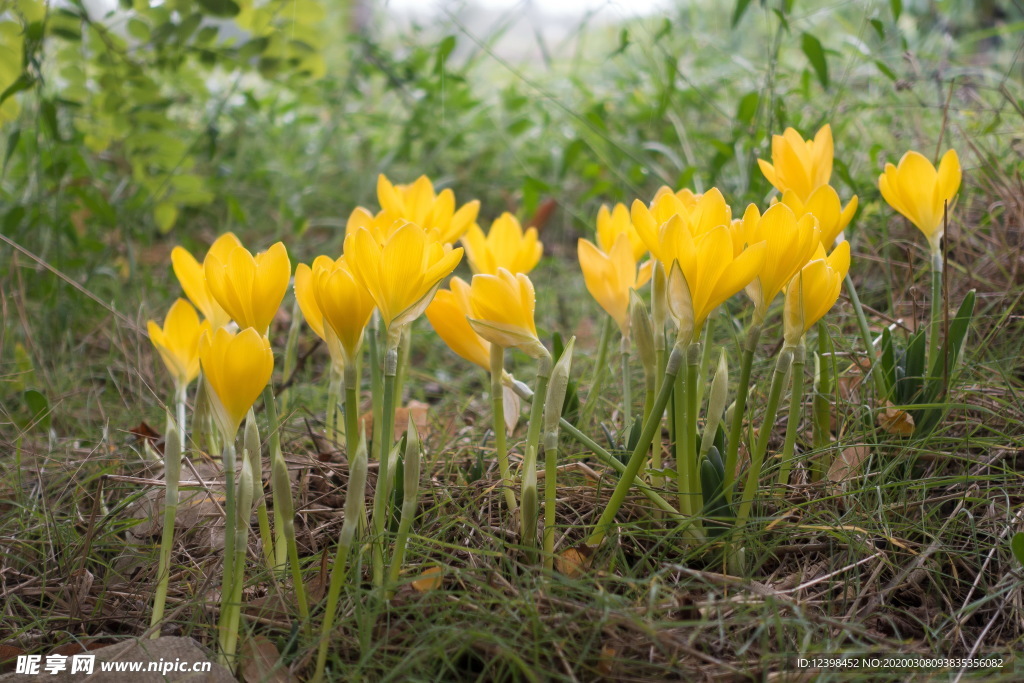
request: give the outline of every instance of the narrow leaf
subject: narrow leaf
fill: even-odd
[[[827,62],[824,50],[821,43],[817,38],[806,32],[802,34],[801,43],[802,49],[815,71],[819,81],[823,88],[827,89],[829,85],[829,78]]]

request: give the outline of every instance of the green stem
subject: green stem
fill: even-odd
[[[883,400],[886,396],[886,389],[884,379],[880,370],[876,365],[876,356],[872,336],[866,316],[851,276],[847,274],[845,281],[845,285],[855,312],[859,333],[864,346],[870,374],[873,378],[878,399]]]
[[[931,253],[931,306],[928,336],[927,359],[927,367],[929,371],[935,367],[939,351],[939,344],[942,336],[943,318],[943,300],[942,291],[943,263],[941,250],[936,249]]]
[[[284,351],[282,376],[287,380],[293,376],[297,362],[298,340],[299,332],[302,326],[303,317],[297,298],[295,298],[291,310],[291,321]],[[290,387],[282,391],[279,398],[282,412],[287,414],[290,401],[291,391]]]
[[[683,427],[686,421],[685,383],[687,373],[681,371],[674,379],[673,395],[670,402],[672,418],[670,422],[671,430],[671,440],[676,473],[676,494],[678,509],[684,514],[692,516],[693,512],[689,505],[689,498],[683,494],[687,473],[683,437]]]
[[[585,424],[589,421],[597,404],[600,400],[600,391],[604,377],[604,367],[607,362],[608,349],[612,332],[612,320],[611,316],[604,316],[596,360],[591,379],[587,400],[582,409],[580,416],[580,423]]]
[[[587,541],[589,546],[599,546],[614,523],[615,517],[622,505],[639,472],[648,451],[661,424],[661,416],[673,392],[674,381],[683,360],[682,344],[676,342],[667,361],[664,380],[654,404],[650,419],[646,421],[640,438],[606,507]]]
[[[702,392],[700,386],[703,344],[697,341],[690,344],[687,353],[687,370],[685,388],[685,405],[683,431],[683,469],[686,473],[685,486],[678,492],[688,500],[687,505],[691,515],[698,515],[702,506],[701,484],[698,470],[697,445],[698,394]],[[699,528],[700,524],[699,518],[695,523]]]
[[[412,523],[417,513],[419,500],[420,454],[420,446],[414,423],[410,420],[403,466],[403,498],[399,526],[396,536],[394,553],[391,560],[390,569],[385,593],[388,600],[394,596],[394,587],[397,583],[404,560],[407,543]]]
[[[294,589],[300,617],[303,622],[303,630],[308,636],[310,632],[309,611],[297,550],[294,525],[294,510],[289,479],[285,462],[282,457],[272,463],[272,481],[282,492],[280,499],[282,505],[281,514],[282,524]]]
[[[373,461],[379,462],[384,459],[381,455],[384,438],[382,437],[383,407],[383,390],[382,359],[380,354],[379,315],[375,311],[372,317],[372,321],[367,333],[371,372],[371,393],[373,425],[373,434],[370,454]]]
[[[226,653],[226,646],[228,642],[228,612],[233,590],[235,550],[235,533],[236,515],[235,492],[235,463],[236,457],[234,439],[225,434],[223,448],[221,454],[225,479],[225,514],[224,553],[220,610],[218,622],[218,640],[221,651]]]
[[[800,422],[805,379],[804,374],[804,368],[806,360],[806,350],[802,342],[794,350],[792,369],[792,387],[785,439],[781,457],[782,459],[778,480],[780,497],[784,493],[781,489],[788,486],[790,473],[794,463],[795,441]]]
[[[623,389],[623,425],[625,430],[629,430],[632,422],[632,386],[630,370],[630,350],[629,339],[623,336],[620,352]]]
[[[496,452],[506,504],[510,512],[514,513],[518,507],[513,489],[508,455],[504,408],[502,377],[504,369],[504,361],[505,349],[493,343],[490,350],[490,364],[491,382],[490,387]]]
[[[180,423],[176,426],[168,413],[164,455],[165,463],[165,502],[163,524],[158,569],[158,580],[150,626],[155,626],[163,619],[169,582],[171,556],[178,498],[178,488],[182,456],[182,444],[179,427]],[[178,391],[179,418],[183,417],[184,391]],[[160,636],[160,630],[154,630],[151,637],[156,638]]]
[[[290,483],[285,491],[281,489],[277,480],[272,475],[272,496],[275,531],[274,547],[275,551],[275,566],[282,569],[287,563],[288,544],[284,530],[285,521],[282,512],[285,502],[282,498],[286,497],[291,500]],[[268,422],[269,436],[269,456],[272,472],[276,462],[283,459],[280,441],[280,424],[272,384],[268,383],[263,392],[263,400]]]
[[[342,391],[341,387],[343,382],[342,375],[332,362],[330,370],[325,418],[326,424],[326,435],[328,440],[332,446],[339,444],[341,440],[338,430],[338,406]]]
[[[545,497],[543,543],[544,561],[544,568],[549,571],[553,569],[556,514],[556,498],[558,449],[557,437],[553,440],[554,446],[549,443],[545,447]]]
[[[526,446],[523,464],[521,488],[521,543],[527,550],[527,560],[531,563],[536,562],[536,535],[538,516],[537,468],[539,444],[544,414],[544,406],[552,365],[550,356],[544,356],[539,361],[536,387],[530,413]]]
[[[815,357],[815,381],[812,408],[813,421],[812,426],[814,448],[816,452],[810,463],[811,480],[815,482],[820,480],[823,473],[822,461],[825,449],[831,444],[831,403],[833,391],[833,357],[831,343],[825,323],[819,320],[818,327],[817,351]]]
[[[727,501],[732,500],[732,492],[735,481],[739,447],[740,443],[747,398],[750,386],[751,371],[753,359],[762,330],[762,324],[758,321],[754,321],[748,330],[744,341],[741,361],[740,374],[729,437],[726,449],[723,495]]]
[[[774,370],[764,418],[756,443],[751,453],[750,466],[743,492],[735,527],[738,532],[742,530],[749,516],[753,501],[757,492],[765,453],[777,412],[779,401],[785,382],[785,378],[791,367],[794,356],[792,347],[786,347],[781,351]]]
[[[385,351],[381,433],[374,437],[381,439],[381,444],[377,483],[375,488],[373,506],[373,517],[374,539],[372,560],[374,585],[381,588],[384,584],[384,554],[385,538],[390,512],[389,500],[391,493],[390,453],[393,440],[393,424],[395,411],[394,398],[398,359],[398,348],[389,348]]]
[[[332,632],[341,590],[347,577],[347,559],[352,548],[362,519],[367,473],[367,452],[365,439],[360,439],[354,451],[350,449],[355,438],[355,429],[351,429],[346,435],[349,452],[350,475],[344,510],[344,519],[332,568],[325,609],[321,628],[315,675],[313,681],[317,683],[322,681]],[[356,387],[346,381],[346,398],[356,394]]]
[[[231,596],[227,620],[227,642],[223,653],[230,667],[234,668],[241,617],[241,610],[244,581],[245,560],[248,546],[248,536],[254,486],[253,481],[252,458],[243,458],[238,494],[237,515],[235,529],[235,557],[233,565],[233,576]]]

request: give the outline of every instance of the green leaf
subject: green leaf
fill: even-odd
[[[898,21],[901,15],[902,11],[902,0],[890,0],[890,6],[894,21]]]
[[[208,13],[213,16],[222,17],[233,17],[239,14],[240,8],[238,4],[232,0],[198,0],[198,4]]]
[[[737,108],[736,120],[748,125],[752,124],[756,116],[760,102],[760,94],[756,91],[749,92],[741,99]]]
[[[4,159],[2,169],[5,170],[19,143],[21,132],[20,128],[16,128],[8,135]]]
[[[446,62],[448,57],[454,49],[456,45],[456,39],[454,35],[449,35],[440,41],[437,50],[437,54],[435,68],[435,73],[440,74],[444,72]]]
[[[976,297],[975,290],[971,290],[966,295],[949,326],[948,336],[943,345],[931,371],[931,378],[941,378],[945,375],[944,369],[952,371],[961,352],[973,315]],[[946,368],[942,367],[945,362]],[[944,360],[948,357],[948,361]]]
[[[879,365],[887,392],[886,398],[892,399],[896,378],[896,365],[894,344],[890,330],[886,327],[882,331],[881,353]]]
[[[1024,532],[1016,532],[1011,538],[1010,545],[1013,555],[1020,564],[1024,565]]]
[[[153,214],[155,222],[161,234],[166,234],[174,225],[178,217],[178,207],[172,202],[165,201],[157,204],[154,208]]]
[[[738,23],[741,19],[750,4],[751,0],[737,0],[731,20],[731,27],[735,28]]]
[[[827,89],[829,85],[829,78],[827,62],[824,50],[821,43],[817,38],[806,32],[802,34],[801,43],[802,49],[814,69],[819,80],[823,88]]]
[[[0,94],[0,104],[1,104],[10,97],[19,92],[31,88],[35,81],[29,74],[23,72],[16,81],[15,81]]]
[[[37,390],[33,389],[28,389],[23,394],[23,400],[28,411],[28,419],[24,425],[26,429],[34,427],[38,427],[44,431],[48,431],[51,423],[51,414],[49,402],[43,394]]]
[[[894,71],[882,60],[874,60],[874,63],[881,73],[888,77],[891,81],[895,82],[898,78]]]

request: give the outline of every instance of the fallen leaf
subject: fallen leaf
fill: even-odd
[[[406,406],[400,407],[396,410],[394,425],[394,438],[397,442],[407,430],[409,419],[411,418],[418,432],[422,438],[427,432],[428,423],[427,418],[429,405],[425,403],[415,400],[411,400]]]
[[[139,425],[130,429],[129,433],[136,437],[140,441],[145,442],[149,442],[152,447],[163,456],[164,448],[164,439],[161,435],[143,420]]]
[[[618,649],[608,643],[602,646],[598,662],[598,670],[602,676],[611,678],[613,675],[616,661],[618,657]]]
[[[512,388],[503,384],[502,389],[504,409],[504,416],[506,429],[508,434],[513,434],[519,419],[521,411],[521,402],[519,397]]]
[[[418,578],[411,582],[414,589],[420,593],[425,593],[440,588],[443,582],[443,569],[439,566],[434,566],[425,570],[419,574]]]
[[[13,646],[0,644],[0,674],[15,670],[17,657],[26,653],[23,649]]]
[[[870,448],[865,445],[858,445],[849,447],[843,450],[839,457],[834,461],[828,471],[827,476],[830,481],[838,483],[845,481],[855,476],[860,469],[861,465],[870,455]]]
[[[285,666],[277,666],[280,659],[280,654],[275,644],[264,635],[258,635],[245,641],[242,646],[242,665],[241,670],[242,680],[248,683],[291,683],[298,680],[288,670]]]
[[[554,561],[555,567],[558,572],[570,578],[578,578],[584,574],[590,567],[592,559],[592,551],[583,545],[575,548],[569,548],[560,552],[555,556]]]
[[[915,428],[915,423],[913,417],[906,411],[894,408],[891,405],[886,407],[884,411],[878,414],[878,422],[880,427],[887,433],[902,436],[912,436]]]

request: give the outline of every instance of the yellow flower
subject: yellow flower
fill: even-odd
[[[314,260],[312,267],[300,263],[297,267],[294,278],[294,292],[304,319],[315,334],[326,343],[333,364],[339,369],[344,367],[344,356],[340,341],[337,336],[329,326],[325,329],[324,322],[324,316],[317,301],[314,289],[314,272],[321,268],[334,268],[335,261],[329,257],[321,255]]]
[[[205,260],[212,256],[224,261],[234,248],[242,246],[237,237],[232,233],[228,232],[217,238],[211,246],[204,260],[204,264],[200,264],[189,252],[180,246],[176,246],[171,253],[172,267],[186,295],[193,304],[211,324],[214,329],[227,325],[232,318],[212,295],[208,286],[204,270]]]
[[[938,253],[944,230],[944,205],[953,200],[960,186],[962,174],[957,152],[951,149],[941,159],[938,170],[922,155],[914,151],[908,151],[901,159],[897,167],[888,163],[879,178],[879,188],[883,197],[893,208],[911,221],[927,238],[933,253]]]
[[[213,254],[208,255],[204,267],[206,278],[210,291],[216,300],[241,328],[253,327],[261,334],[266,334],[287,290],[291,272],[290,260],[283,243],[278,242],[265,251],[254,256],[243,247],[239,246],[231,250],[225,259]]]
[[[663,236],[664,228],[672,217],[677,216],[686,224],[689,231],[694,235],[707,232],[717,227],[731,224],[731,209],[718,189],[714,188],[700,195],[695,195],[687,190],[674,193],[666,188],[657,194],[650,208],[638,199],[634,201],[631,208],[631,216],[633,225],[653,256],[664,264],[667,273],[676,256],[668,247]]]
[[[325,261],[315,262],[312,275],[314,283],[313,291],[319,309],[323,316],[325,332],[339,340],[346,362],[354,363],[360,347],[364,330],[375,307],[374,301],[365,287],[356,281],[345,257],[341,257],[336,261]]]
[[[234,334],[223,328],[204,333],[199,342],[199,353],[204,379],[211,397],[215,418],[225,440],[232,440],[246,414],[271,379],[274,362],[269,340],[251,327]]]
[[[792,189],[801,201],[807,202],[814,191],[820,186],[829,184],[832,170],[834,149],[830,125],[826,124],[818,131],[813,140],[804,140],[796,130],[787,127],[783,135],[772,135],[772,163],[759,159],[759,167],[766,178],[781,194]]]
[[[634,258],[637,261],[649,250],[632,223],[629,209],[624,204],[618,203],[611,210],[603,204],[598,211],[596,237],[597,245],[604,253],[610,253],[620,234],[627,234]]]
[[[855,194],[850,200],[845,208],[842,207],[838,194],[830,185],[822,185],[814,191],[806,202],[802,201],[793,190],[785,190],[780,201],[791,208],[798,219],[807,214],[812,214],[818,221],[822,244],[825,249],[831,248],[835,241],[850,222],[858,207],[858,198]]]
[[[796,274],[812,257],[821,241],[816,218],[810,214],[805,214],[798,220],[793,212],[787,205],[779,203],[772,206],[762,216],[754,204],[749,206],[739,227],[743,232],[746,244],[765,242],[766,250],[764,265],[756,278],[747,286],[746,291],[755,305],[755,319],[762,323],[767,315],[768,307]]]
[[[514,274],[502,268],[495,275],[483,274],[473,275],[470,293],[470,304],[473,317],[469,321],[473,329],[486,340],[503,348],[518,348],[535,359],[550,355],[539,339],[534,320],[535,302],[535,290],[528,276],[524,274]]]
[[[199,338],[206,331],[211,329],[209,321],[200,322],[195,309],[186,300],[178,298],[169,310],[162,329],[155,321],[148,321],[147,326],[150,339],[158,351],[172,377],[179,392],[183,391],[199,373],[200,368],[198,352]]]
[[[365,287],[376,304],[388,329],[409,323],[419,316],[430,302],[442,279],[452,272],[462,258],[463,250],[438,241],[436,231],[426,232],[416,224],[405,223],[381,245],[369,230],[359,229],[346,236],[344,250],[348,264],[356,281]]]
[[[803,267],[787,288],[785,297],[784,324],[785,343],[789,346],[796,346],[809,329],[829,311],[838,299],[843,281],[848,273],[850,262],[850,250],[848,241],[841,241],[827,258],[822,247],[818,246],[813,260]]]
[[[579,239],[578,244],[578,256],[587,289],[598,303],[616,322],[623,336],[627,338],[629,331],[629,303],[631,290],[639,289],[650,279],[653,261],[646,262],[638,271],[636,258],[627,233],[621,233],[613,244],[610,254],[606,253],[586,239]]]
[[[428,177],[423,175],[410,185],[394,185],[381,173],[378,178],[377,193],[383,216],[379,216],[375,219],[388,226],[399,220],[413,223],[426,231],[437,230],[442,242],[450,244],[459,239],[476,220],[479,210],[479,201],[472,200],[455,212],[455,197],[451,189],[446,189],[436,194],[432,183]]]
[[[490,370],[490,343],[474,331],[466,317],[473,315],[470,300],[470,285],[458,277],[452,277],[449,289],[439,290],[427,308],[425,313],[435,331],[441,338],[456,354],[486,370]]]
[[[680,338],[690,340],[699,336],[704,322],[710,313],[727,299],[747,286],[763,270],[767,249],[763,242],[754,243],[735,255],[730,227],[722,225],[702,233],[694,233],[686,222],[679,216],[673,216],[662,230],[664,240],[677,256],[668,268],[668,300],[670,312],[678,324]]]
[[[495,274],[500,266],[514,273],[528,273],[536,266],[543,252],[543,246],[539,240],[536,228],[530,227],[524,232],[519,221],[512,214],[505,212],[493,222],[490,231],[486,237],[478,225],[473,224],[462,238],[470,266],[474,273]]]

